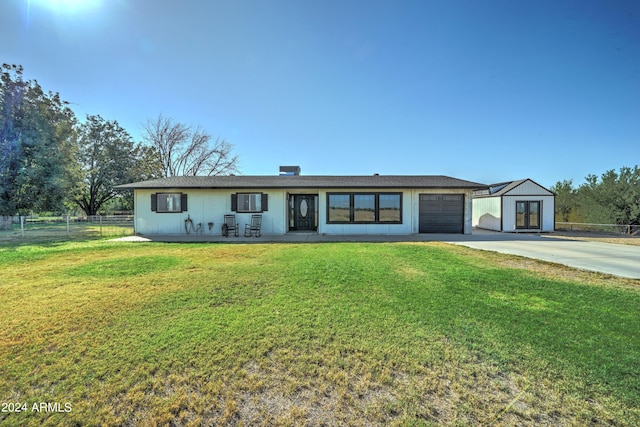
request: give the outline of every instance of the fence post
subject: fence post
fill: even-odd
[[[67,235],[70,236],[70,215],[67,214],[66,217],[66,225]]]
[[[20,218],[21,234],[22,237],[24,237],[24,216],[21,215]]]
[[[103,237],[102,221],[102,215],[99,216],[100,222],[100,236]]]

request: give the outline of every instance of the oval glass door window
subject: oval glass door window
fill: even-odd
[[[306,199],[302,199],[300,203],[300,215],[302,218],[306,218],[308,213],[308,203]]]

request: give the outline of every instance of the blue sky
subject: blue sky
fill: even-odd
[[[143,124],[160,113],[186,123],[199,126],[235,145],[243,175],[277,174],[279,165],[299,165],[306,175],[441,174],[486,183],[530,177],[546,187],[566,178],[579,185],[587,174],[640,164],[640,1],[564,1],[390,1],[108,0],[0,0],[0,61],[24,65],[26,78],[37,80],[47,90],[58,91],[82,119],[91,113],[116,120],[139,141]]]

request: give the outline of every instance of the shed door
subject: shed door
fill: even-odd
[[[516,229],[540,229],[540,225],[541,201],[516,201]]]
[[[464,195],[460,194],[421,194],[419,197],[419,233],[458,233],[462,234],[464,231]]]

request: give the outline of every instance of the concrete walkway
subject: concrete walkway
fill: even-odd
[[[640,246],[634,246],[586,241],[554,238],[550,235],[542,234],[503,233],[481,230],[474,230],[472,235],[432,234],[394,235],[323,235],[315,233],[288,233],[284,235],[264,235],[259,238],[242,236],[226,238],[218,235],[178,235],[134,236],[116,239],[122,241],[140,241],[194,243],[198,242],[217,243],[305,243],[328,242],[421,242],[438,241],[461,245],[470,248],[512,254],[566,265],[571,267],[636,279],[640,279]]]

